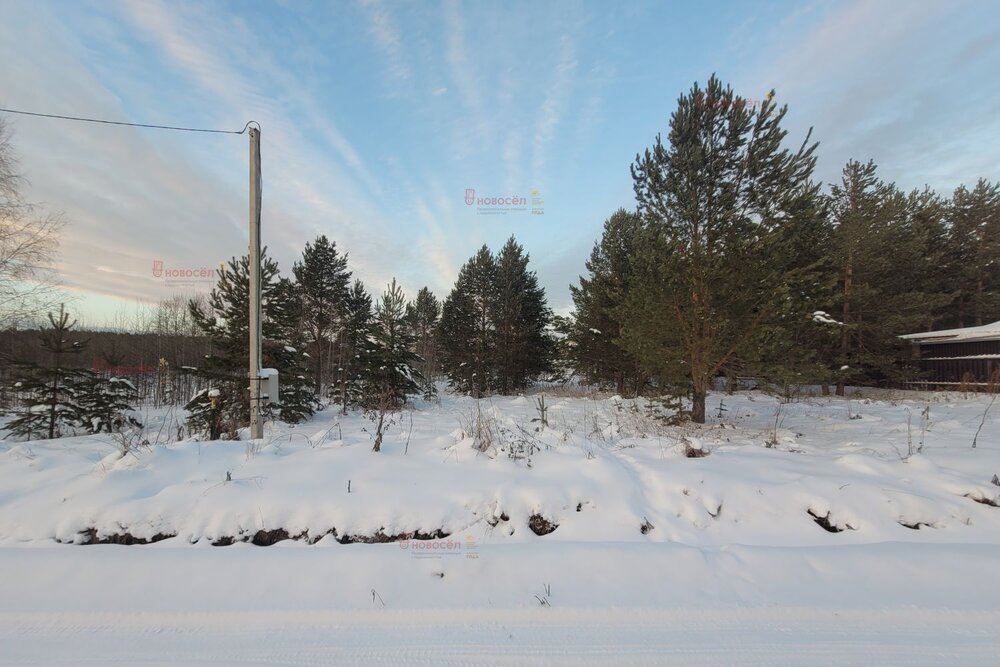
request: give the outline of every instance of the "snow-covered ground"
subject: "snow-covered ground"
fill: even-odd
[[[711,425],[670,427],[651,415],[648,402],[548,395],[545,427],[532,396],[477,401],[449,396],[404,413],[389,432],[380,453],[371,453],[371,424],[358,414],[341,417],[330,408],[302,426],[276,426],[261,443],[184,441],[121,456],[111,438],[96,436],[0,445],[0,664],[801,664],[992,664],[1000,651],[1000,506],[1000,401],[990,409],[990,397],[935,394],[806,399],[786,405],[758,392],[710,396]],[[478,415],[493,437],[493,448],[478,452],[471,436]],[[149,414],[150,437],[172,431],[174,414]],[[142,546],[77,543],[154,541]],[[708,453],[700,459],[683,456],[691,448]]]

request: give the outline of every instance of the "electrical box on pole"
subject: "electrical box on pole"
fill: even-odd
[[[278,370],[273,368],[263,368],[260,372],[260,390],[259,401],[262,406],[278,403],[280,402],[279,387],[279,377]]]
[[[263,426],[261,396],[261,294],[261,238],[260,234],[261,192],[260,130],[256,128],[249,128],[250,150],[250,185],[249,254],[249,366],[248,374],[250,395],[250,439],[259,439],[263,437]]]

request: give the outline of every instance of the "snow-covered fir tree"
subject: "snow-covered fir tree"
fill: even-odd
[[[367,404],[385,399],[397,408],[404,404],[408,396],[420,393],[423,388],[423,377],[417,367],[421,360],[412,350],[414,338],[406,320],[406,300],[400,285],[393,279],[376,305],[368,340],[370,344],[368,362],[363,377],[364,388],[363,401]]]
[[[131,426],[138,427],[143,426],[135,414],[134,406],[138,393],[136,388],[129,379],[114,377],[105,377],[95,374],[91,374],[78,385],[78,398],[81,424],[91,433],[114,433]]]
[[[13,411],[15,418],[8,423],[6,428],[11,434],[28,439],[55,438],[73,433],[74,428],[83,424],[85,416],[79,403],[85,384],[92,380],[92,374],[86,370],[69,367],[68,362],[87,350],[87,341],[71,340],[76,321],[70,321],[70,317],[61,304],[58,316],[48,313],[50,326],[39,333],[40,346],[48,352],[49,362],[47,366],[23,365],[14,370],[12,392],[19,399],[17,407]]]

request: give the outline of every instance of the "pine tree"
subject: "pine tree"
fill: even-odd
[[[127,426],[142,427],[141,423],[134,414],[134,405],[138,395],[137,389],[128,379],[116,377],[105,378],[95,374],[91,374],[78,385],[78,395],[80,420],[84,428],[91,433],[115,433]]]
[[[249,262],[247,255],[239,259],[232,258],[224,269],[219,269],[217,285],[209,295],[207,312],[195,301],[188,304],[195,324],[212,341],[212,351],[197,372],[212,383],[211,389],[193,397],[187,407],[191,412],[189,423],[193,429],[233,434],[239,427],[249,423],[248,365],[249,348]],[[313,399],[310,382],[305,378],[299,323],[302,308],[294,284],[279,275],[277,263],[268,256],[266,247],[261,254],[260,286],[262,298],[262,366],[276,368],[279,373],[281,419],[290,423],[299,422],[313,413]],[[223,424],[218,429],[210,429],[209,424],[222,420]]]
[[[905,289],[906,284],[932,299],[935,303],[927,303],[923,309],[924,321],[915,323],[914,331],[959,326],[952,318],[959,293],[959,288],[956,278],[957,268],[951,255],[948,222],[949,207],[946,202],[928,187],[921,190],[914,190],[907,196],[907,218],[908,234],[915,240],[910,245],[911,253],[908,257],[893,254],[899,271],[894,272]]]
[[[351,274],[347,267],[348,256],[337,251],[336,243],[329,241],[325,235],[320,235],[311,244],[307,243],[302,254],[302,261],[294,264],[293,271],[302,301],[302,321],[312,360],[316,396],[322,395],[322,386],[326,353],[334,336],[342,326],[344,306],[349,287]]]
[[[551,324],[552,314],[547,305],[544,290],[539,284],[535,272],[528,270],[529,257],[512,236],[496,256],[497,289],[491,312],[493,336],[493,375],[496,379],[496,390],[503,394],[511,394],[528,386],[529,382],[552,370],[554,342],[547,330]]]
[[[768,245],[761,250],[776,270],[771,287],[773,294],[773,314],[763,322],[753,347],[734,357],[725,369],[730,389],[735,388],[737,375],[746,374],[781,387],[787,394],[795,386],[803,384],[819,384],[825,389],[837,377],[830,365],[842,330],[839,324],[827,311],[835,300],[837,274],[830,253],[833,240],[833,231],[823,198],[805,195],[790,210],[790,214],[772,235],[766,239]]]
[[[414,340],[406,320],[406,299],[401,289],[394,278],[376,306],[369,339],[371,344],[368,368],[364,370],[363,381],[362,403],[375,427],[374,451],[379,451],[388,415],[401,409],[409,395],[419,393],[425,381],[416,368],[419,358],[412,351]]]
[[[952,298],[927,278],[930,267],[926,260],[937,252],[934,229],[926,218],[933,204],[925,197],[915,193],[908,198],[893,185],[878,178],[876,164],[850,161],[844,169],[841,183],[832,186],[829,200],[834,229],[832,255],[839,272],[838,293],[834,308],[841,323],[839,350],[831,365],[837,369],[837,393],[842,396],[846,383],[884,383],[904,379],[906,370],[900,363],[902,351],[898,336],[902,332],[920,330]]]
[[[493,361],[495,350],[495,334],[492,318],[496,305],[497,295],[497,264],[488,247],[484,245],[461,269],[454,288],[443,304],[441,320],[438,330],[438,341],[443,370],[448,375],[450,387],[478,398],[495,388],[495,371]]]
[[[306,336],[299,324],[303,318],[303,304],[298,295],[297,286],[286,278],[280,278],[269,306],[275,324],[274,331],[275,339],[264,340],[262,354],[265,368],[271,367],[279,370],[279,417],[287,423],[299,423],[312,416],[318,404],[318,398],[313,390],[313,382],[307,378],[308,370],[306,365],[309,355],[303,351],[306,346]]]
[[[338,399],[342,407],[343,414],[347,414],[348,408],[359,403],[361,396],[363,371],[370,365],[370,354],[369,335],[372,324],[372,300],[360,280],[356,279],[345,300],[344,317],[338,341],[339,361],[336,376],[338,391]]]
[[[696,83],[688,94],[680,97],[671,119],[667,146],[658,137],[653,147],[637,157],[632,172],[639,211],[645,226],[638,259],[642,276],[630,294],[624,318],[626,347],[648,368],[656,369],[661,385],[689,385],[692,398],[692,420],[705,422],[705,399],[713,378],[736,358],[750,355],[763,324],[776,310],[770,286],[779,278],[761,250],[803,196],[812,196],[810,178],[815,162],[815,144],[808,146],[809,136],[796,152],[781,147],[787,133],[780,127],[788,107],[777,108],[771,95],[758,107],[749,104],[713,76],[703,92]]]
[[[494,391],[510,393],[523,389],[531,381],[553,369],[555,342],[551,331],[552,315],[535,273],[528,269],[529,257],[512,236],[495,257],[485,244],[461,269],[455,286],[443,304],[437,335],[442,367],[453,389],[479,397]]]
[[[566,349],[570,364],[588,383],[613,386],[618,393],[637,395],[645,381],[638,360],[621,345],[620,305],[631,288],[634,271],[633,265],[641,230],[641,219],[637,214],[620,209],[605,221],[602,237],[595,245],[585,265],[590,277],[581,276],[579,286],[570,286],[574,307],[573,320],[568,330],[569,345]]]
[[[415,300],[407,305],[406,314],[407,322],[414,339],[414,351],[420,359],[417,366],[420,373],[424,379],[423,393],[426,398],[432,397],[436,393],[433,381],[438,367],[436,337],[436,329],[440,317],[441,307],[439,302],[426,286],[419,290]]]
[[[952,198],[949,214],[950,246],[952,250],[953,271],[960,294],[956,314],[957,326],[976,326],[1000,320],[1000,259],[1000,183],[992,183],[980,178],[975,187],[970,191],[963,185],[956,189]]]
[[[377,304],[369,336],[373,356],[365,377],[365,382],[369,387],[365,394],[387,395],[395,407],[402,407],[408,395],[419,393],[423,379],[416,367],[420,360],[412,350],[414,339],[406,321],[406,300],[401,288],[393,278]]]
[[[45,367],[31,366],[22,366],[17,374],[13,389],[16,395],[22,398],[20,407],[15,411],[16,416],[5,428],[14,435],[34,439],[40,437],[51,439],[65,435],[75,426],[82,426],[85,415],[81,410],[80,399],[83,387],[93,377],[89,371],[67,367],[68,360],[87,350],[87,341],[70,341],[76,321],[70,322],[70,317],[61,304],[58,318],[52,313],[47,314],[51,328],[43,329],[39,335],[41,347],[49,353],[49,365]]]

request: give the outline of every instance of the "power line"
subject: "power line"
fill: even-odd
[[[237,131],[184,127],[159,125],[135,123],[90,118],[59,115],[0,108],[0,112],[38,117],[85,122],[133,127],[179,131],[226,134],[243,135],[252,124],[256,124],[259,129],[259,124],[252,120],[247,122],[243,129]]]

